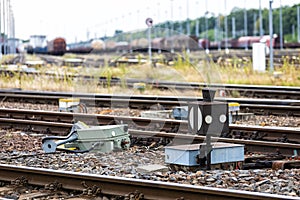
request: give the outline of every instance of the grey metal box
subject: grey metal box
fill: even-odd
[[[199,155],[199,150],[200,144],[190,144],[191,145],[183,145],[171,146],[165,147],[165,163],[170,164],[174,164],[188,166],[195,166],[199,165],[196,160],[198,153]],[[212,145],[211,160],[211,164],[218,164],[222,163],[233,162],[244,161],[244,145],[235,144],[227,143],[213,143]],[[200,145],[205,145],[205,143],[203,143]]]
[[[130,142],[128,131],[128,126],[123,124],[119,124],[121,125],[116,125],[96,126],[92,126],[88,128],[83,129],[79,129],[77,130],[78,134],[78,140],[72,142],[71,146],[75,146],[79,149],[89,149],[96,143],[100,143],[92,150],[90,151],[95,152],[110,152],[116,149],[118,149],[129,148]],[[121,143],[126,142],[125,146]]]

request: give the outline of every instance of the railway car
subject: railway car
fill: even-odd
[[[125,52],[130,50],[130,44],[126,41],[119,41],[121,42],[117,42],[115,47],[115,51],[118,52]]]
[[[112,40],[106,40],[105,43],[106,51],[113,51],[116,47],[116,42]]]
[[[174,36],[166,38],[164,44],[164,48],[165,50],[169,50],[173,49],[177,51],[181,51],[186,49],[193,50],[198,50],[200,49],[198,45],[198,37],[191,35],[192,36],[180,35],[174,35]]]
[[[81,54],[90,53],[92,50],[91,41],[83,41],[79,42],[67,44],[67,52],[72,53],[77,53]]]
[[[280,37],[276,34],[274,34],[272,41],[273,48],[274,46],[275,48],[280,46]],[[270,47],[270,40],[271,42],[270,37],[269,35],[265,35],[261,37],[260,42],[265,42],[268,47]]]
[[[240,37],[236,40],[231,40],[231,47],[237,48],[241,48],[252,47],[253,43],[259,43],[261,39],[261,37],[259,36],[243,36],[241,37]]]
[[[29,43],[27,47],[27,53],[31,54],[35,53],[42,54],[46,54],[47,52],[47,45],[46,36],[44,35],[31,35],[29,39]]]
[[[66,52],[66,41],[65,39],[61,37],[58,37],[52,40],[47,43],[47,51],[49,54],[56,55],[64,55]]]
[[[211,41],[207,39],[197,37],[193,35],[188,36],[186,35],[174,35],[170,37],[166,37],[154,38],[151,41],[151,47],[156,50],[160,50],[171,51],[172,49],[176,51],[181,51],[189,49],[191,51],[196,51],[206,49],[218,49],[219,47],[223,49],[226,47],[230,49],[241,49],[247,47],[251,49],[253,44],[253,43],[264,42],[268,48],[270,45],[270,39],[269,35],[259,36],[244,36],[237,38],[228,38],[226,42],[225,40],[219,41]],[[123,52],[131,50],[144,50],[148,48],[148,39],[144,38],[138,38],[140,39],[135,39],[130,42],[126,41],[117,41],[110,39],[104,41],[96,39],[78,43],[68,44],[68,52],[77,53],[85,53],[118,52]],[[280,37],[274,33],[273,42],[273,48],[279,48],[280,44]],[[289,45],[295,48],[300,47],[300,43]]]
[[[99,52],[104,51],[106,46],[103,40],[95,39],[90,39],[92,40],[78,42],[76,43],[71,43],[67,45],[68,52],[71,53],[82,53],[82,54],[94,52]]]
[[[244,47],[252,48],[254,42],[255,43],[265,43],[267,47],[270,47],[270,36],[268,35],[263,35],[262,37],[258,36],[242,36],[238,38],[234,39],[227,39],[227,44],[227,48],[233,49],[237,49],[246,48]],[[210,48],[213,49],[217,49],[220,45],[220,48],[225,48],[226,44],[226,41],[224,40],[223,40],[219,42],[211,42],[210,44]],[[279,46],[280,42],[280,38],[278,35],[274,34],[274,36],[272,40],[272,44],[274,48],[280,47]]]
[[[99,39],[94,39],[96,40],[92,40],[91,43],[92,51],[95,52],[104,51],[106,47],[105,43],[104,41]]]
[[[161,37],[159,38],[154,38],[151,42],[151,44],[152,48],[157,49],[163,49],[164,47],[165,42],[166,38],[165,37]]]
[[[198,38],[198,44],[201,49],[211,48],[210,47],[210,41],[208,39],[204,39],[200,38],[199,40]]]
[[[138,38],[140,39],[136,39],[131,42],[130,45],[133,50],[139,49],[143,49],[148,47],[149,43],[148,45],[148,39],[144,38]]]
[[[53,40],[49,41],[48,42],[45,35],[31,35],[28,44],[26,45],[26,49],[27,53],[32,54],[46,54],[59,55],[63,55],[66,51],[66,41],[64,38],[60,37],[54,38]]]

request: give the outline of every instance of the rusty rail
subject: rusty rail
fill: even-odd
[[[1,101],[20,102],[43,103],[57,105],[59,98],[69,98],[71,97],[80,98],[82,102],[88,106],[117,108],[120,107],[145,109],[149,109],[151,106],[159,104],[165,108],[170,108],[176,106],[186,106],[189,101],[202,101],[202,98],[192,97],[168,96],[143,96],[133,95],[129,96],[105,94],[97,95],[85,93],[73,93],[45,92],[10,90],[0,90],[0,97]],[[235,98],[215,98],[219,101],[236,102],[240,103],[240,107],[242,110],[246,109],[257,114],[272,114],[274,115],[287,114],[296,116],[300,116],[300,100],[291,100],[287,99],[283,100],[278,100],[278,95],[276,99],[257,99]],[[254,90],[249,88],[251,93]],[[297,96],[300,92],[296,92]]]
[[[296,197],[291,197],[287,196],[253,192],[225,189],[207,187],[190,185],[186,185],[174,183],[145,180],[116,177],[91,174],[87,174],[74,172],[69,172],[57,170],[44,169],[19,166],[15,166],[0,164],[0,180],[5,181],[12,181],[18,178],[22,177],[28,181],[28,184],[43,186],[50,183],[57,182],[61,184],[63,189],[76,190],[82,191],[84,188],[82,182],[86,185],[99,187],[102,193],[107,195],[125,195],[131,192],[139,191],[143,195],[145,199],[152,200],[160,199],[163,200],[186,199],[208,199],[218,200],[249,199],[260,199],[264,200],[285,199],[299,199]]]
[[[80,121],[87,122],[91,124],[97,124],[102,125],[123,123],[125,124],[129,124],[131,128],[143,130],[160,131],[169,132],[188,133],[188,125],[187,121],[182,120],[160,119],[147,118],[135,117],[119,116],[111,115],[89,114],[62,112],[45,111],[35,110],[16,109],[12,109],[0,108],[0,118],[7,118],[18,119],[47,121],[51,122],[70,123],[73,121]],[[276,127],[269,127],[241,125],[230,124],[229,128],[231,136],[234,135],[234,132],[241,132],[246,133],[244,139],[260,140],[273,141],[279,141],[293,143],[300,143],[300,128]],[[256,134],[256,137],[252,136]]]
[[[60,135],[67,135],[72,127],[72,123],[48,122],[36,120],[13,119],[5,118],[0,118],[0,126],[6,128],[12,128],[22,130],[31,131],[49,134]],[[241,144],[245,145],[246,151],[253,152],[260,152],[275,153],[276,151],[288,156],[294,155],[295,153],[300,154],[300,144],[296,144],[277,142],[271,142],[251,140],[237,139],[233,139],[217,137],[213,137],[212,141],[226,142],[231,143]],[[129,129],[130,134],[135,137],[141,137],[148,138],[155,137],[168,138],[173,140],[173,142],[186,143],[202,142],[205,140],[205,136],[193,135],[187,134],[169,133],[153,131],[146,131],[133,129]]]

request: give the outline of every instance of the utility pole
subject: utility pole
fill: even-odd
[[[168,38],[169,36],[169,30],[168,23],[165,23],[165,37]],[[166,9],[165,12],[166,20],[168,17],[168,12]]]
[[[187,13],[187,37],[190,37],[190,31],[189,16],[189,0],[186,1],[187,5],[186,4],[187,7],[186,9]],[[187,53],[191,52],[190,51],[189,46],[189,40],[188,38],[187,45]]]
[[[187,25],[186,29],[187,27],[187,33],[188,37],[190,34],[190,30],[189,17],[189,0],[186,1],[187,5],[185,6],[187,6],[186,10],[187,14],[186,12],[187,16],[187,22],[186,27]]]
[[[256,21],[257,15],[258,14],[254,13],[253,18],[253,28],[254,26],[253,31],[253,36],[256,36],[257,32]]]
[[[246,4],[246,0],[244,2],[245,5],[244,10],[244,35],[247,36],[248,36],[247,27],[247,15]],[[245,50],[248,50],[248,43],[246,42],[245,46]]]
[[[220,15],[219,13],[217,20],[218,20],[217,23],[217,31],[218,33],[221,32],[220,29],[221,25],[220,24]],[[218,36],[223,34],[217,34],[218,38],[218,51],[221,51],[221,38]]]
[[[151,39],[151,29],[153,25],[153,20],[151,18],[147,18],[146,20],[146,24],[148,28],[148,47],[149,61],[150,67],[152,64],[152,54]]]
[[[283,32],[282,17],[282,9],[281,0],[280,1],[280,37],[279,35],[280,43],[280,48],[282,51],[283,47]]]
[[[3,41],[3,37],[1,28],[2,24],[2,4],[1,0],[0,1],[0,59],[2,59],[2,53],[3,55],[2,49]]]
[[[260,35],[262,38],[263,34],[263,24],[262,15],[261,4],[261,0],[259,0],[259,19],[260,31]]]
[[[295,37],[295,25],[293,23],[292,28],[292,38],[294,41]]]
[[[236,36],[236,32],[235,21],[235,17],[232,17],[232,38],[235,38]]]
[[[180,23],[179,28],[180,35],[181,34],[183,34],[183,29],[182,25],[183,21],[182,23],[178,22]],[[179,6],[179,11],[180,19],[182,16],[182,8],[183,7]]]
[[[226,4],[227,4],[226,0],[225,0],[225,7],[224,5],[225,9],[225,53],[228,54],[229,53],[228,44],[228,28],[227,25],[228,27],[227,22],[227,12],[226,14],[227,9],[227,5]]]
[[[298,5],[297,8],[297,28],[298,38],[298,42],[300,42],[300,8]]]
[[[205,31],[206,35],[206,39],[207,41],[205,42],[206,46],[206,50],[205,50],[208,55],[209,51],[208,46],[208,21],[207,17],[208,13],[208,9],[207,6],[208,8],[207,0],[206,1],[206,5],[205,20],[205,25],[206,33]]]
[[[4,46],[3,53],[5,56],[6,52],[6,37],[5,39],[6,35],[5,37],[6,33],[6,26],[5,28],[6,24],[6,19],[5,15],[6,9],[5,10],[6,6],[5,8],[6,3],[5,5],[5,0],[3,0],[3,48]]]
[[[195,27],[196,25],[195,29],[195,33],[196,37],[199,37],[199,20],[197,19],[198,15],[197,14],[196,20],[196,24]],[[198,13],[199,7],[199,3],[197,0],[196,5],[196,13]]]
[[[173,14],[173,0],[171,0],[171,30],[170,37],[174,36],[173,35],[174,29]],[[174,53],[174,47],[173,40],[171,40],[171,53]]]
[[[273,60],[273,23],[272,10],[272,6],[273,0],[269,0],[269,30],[270,34],[269,32],[270,36],[270,72],[273,72],[274,71]]]
[[[157,5],[157,22],[161,21],[160,20],[160,2],[158,2]],[[157,23],[156,27],[158,27],[155,29],[158,29],[157,37],[161,37],[161,30],[159,25]]]

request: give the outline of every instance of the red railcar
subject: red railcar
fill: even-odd
[[[47,51],[49,54],[56,55],[64,55],[66,52],[66,41],[65,39],[61,37],[58,37],[52,40],[47,43]]]

